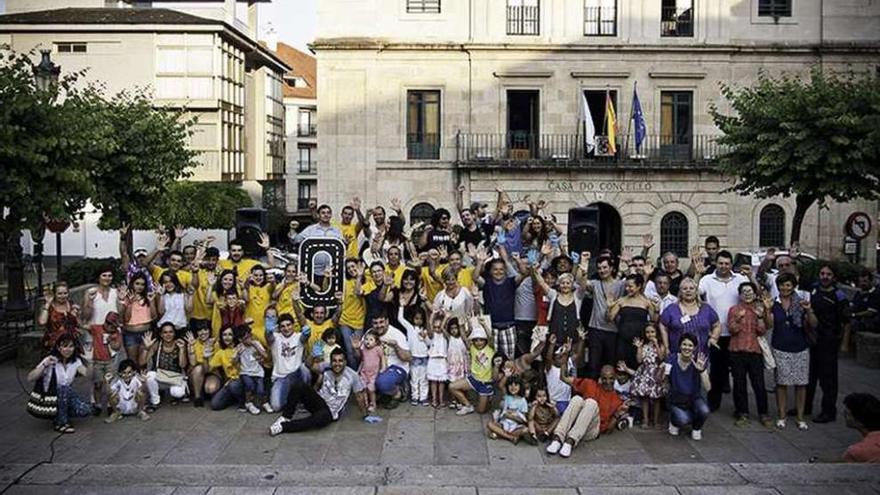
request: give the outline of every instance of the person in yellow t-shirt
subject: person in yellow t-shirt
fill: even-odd
[[[244,283],[244,287],[243,294],[246,301],[245,312],[245,319],[252,321],[250,326],[253,337],[265,348],[269,348],[265,334],[265,312],[271,303],[275,284],[268,279],[265,269],[262,266],[258,265],[253,267],[248,278]]]
[[[159,280],[162,274],[166,271],[170,271],[176,275],[181,285],[184,290],[188,289],[191,285],[192,281],[192,273],[184,268],[184,260],[182,252],[175,250],[169,253],[167,260],[168,267],[163,267],[153,263],[150,267],[150,272],[154,282],[155,286],[159,286]]]
[[[464,266],[462,262],[462,254],[458,251],[452,251],[448,256],[448,263],[440,264],[432,273],[436,281],[442,283],[443,279],[443,272],[446,267],[451,267],[456,274],[459,285],[466,290],[470,290],[475,285],[473,277],[474,271],[474,267]]]
[[[439,253],[436,249],[432,249],[427,252],[420,253],[419,258],[422,263],[420,278],[421,286],[425,288],[427,301],[433,301],[438,293],[442,290],[444,286],[442,280],[437,280],[433,274],[437,270],[439,259]]]
[[[261,264],[259,261],[248,258],[244,258],[244,248],[240,241],[234,240],[229,243],[229,259],[219,260],[219,267],[223,270],[231,270],[235,273],[238,280],[242,282],[249,276],[253,267]],[[264,245],[268,246],[268,241],[266,237],[265,240],[261,240],[261,246]]]
[[[210,357],[208,366],[212,370],[219,370],[224,377],[225,383],[212,397],[210,405],[212,410],[221,410],[234,404],[244,405],[244,389],[239,374],[238,356],[241,351],[240,343],[237,338],[233,327],[224,327],[220,335],[219,344]]]
[[[354,197],[350,204],[342,208],[341,213],[341,222],[336,225],[341,232],[346,244],[346,257],[358,257],[360,244],[359,236],[367,222],[364,216],[360,210],[361,206],[360,198]]]
[[[193,308],[190,323],[191,330],[197,330],[203,326],[210,329],[213,310],[213,304],[208,304],[207,299],[207,294],[210,289],[210,284],[209,279],[216,273],[217,263],[219,259],[219,250],[214,247],[208,247],[205,251],[204,258],[197,270],[193,271],[191,277],[191,286],[194,290],[193,301]]]
[[[345,263],[346,276],[343,286],[343,294],[339,324],[343,344],[350,368],[357,369],[359,361],[352,343],[353,336],[358,341],[363,335],[364,320],[366,315],[366,307],[363,295],[364,291],[363,277],[364,267],[357,258],[346,258]],[[332,277],[332,270],[331,274],[328,278]]]
[[[407,267],[402,262],[402,252],[399,246],[394,245],[389,247],[386,252],[387,260],[385,268],[386,274],[393,276],[395,288],[399,288],[403,274]]]
[[[195,330],[195,336],[189,333],[185,336],[188,352],[189,376],[193,394],[195,407],[204,407],[204,394],[213,395],[219,389],[222,383],[219,376],[210,372],[209,362],[215,350],[215,339],[211,338],[210,326],[201,326]]]
[[[295,317],[294,304],[294,294],[299,295],[300,289],[297,264],[294,261],[286,265],[284,269],[284,277],[280,284],[276,284],[273,296],[276,302],[276,307],[279,315],[288,314]],[[299,331],[298,321],[296,331]]]
[[[235,273],[230,270],[224,270],[219,275],[209,274],[207,279],[208,283],[207,287],[203,288],[206,294],[206,304],[212,308],[211,323],[212,335],[215,339],[219,338],[220,331],[223,319],[220,309],[225,303],[227,293],[233,293],[240,297],[241,293],[241,286],[236,282]]]
[[[327,329],[336,328],[338,323],[341,312],[341,304],[338,304],[331,318],[327,318],[327,308],[323,306],[315,306],[312,310],[312,318],[308,319],[303,315],[298,315],[300,318],[300,323],[303,328],[304,333],[308,335],[308,340],[305,347],[306,356],[311,358],[316,357],[315,350],[316,344],[321,341],[323,334]],[[340,292],[336,294],[338,302],[343,299],[343,293]],[[318,356],[318,363],[323,357],[323,349]],[[310,360],[310,363],[314,362]]]

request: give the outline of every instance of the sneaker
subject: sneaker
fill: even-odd
[[[109,417],[105,419],[105,423],[110,424],[122,418],[122,414],[118,411],[113,411]]]
[[[263,410],[267,413],[271,413],[270,414],[274,412],[274,410],[269,402],[264,402],[262,406]]]
[[[275,436],[283,432],[282,425],[289,420],[283,416],[279,416],[272,424],[269,429],[270,435]]]
[[[456,415],[461,416],[467,415],[472,413],[475,411],[474,410],[473,406],[462,406],[456,413]]]
[[[746,416],[740,416],[735,422],[735,426],[738,427],[745,427],[749,425],[750,423],[750,419]]]
[[[768,416],[763,416],[761,419],[761,424],[766,428],[772,428],[774,427],[774,423],[772,419]]]
[[[702,435],[701,430],[696,430],[696,429],[691,431],[691,439],[695,441],[699,441],[702,439]]]
[[[427,400],[422,400],[424,401],[420,401],[420,405],[424,407],[428,407],[431,406],[430,402]]]
[[[158,406],[158,404],[150,404],[145,407],[146,412],[151,413],[151,414],[155,412]]]
[[[777,429],[785,429],[787,425],[787,421],[784,419],[778,419],[775,425]]]
[[[253,415],[259,415],[260,413],[260,409],[255,405],[251,402],[249,402],[245,404],[245,409],[250,413]]]
[[[140,411],[138,414],[139,419],[141,419],[143,421],[148,421],[152,418],[151,417],[146,411]]]
[[[413,406],[417,406],[419,405],[419,401],[416,399],[412,399],[410,402],[411,405]]]
[[[797,426],[798,430],[803,431],[807,431],[809,428],[808,424],[804,421],[797,421]]]
[[[546,451],[548,454],[553,455],[559,453],[560,449],[562,446],[561,442],[557,439],[553,438],[555,439],[547,446]]]
[[[180,402],[184,403],[188,403],[190,402],[190,398],[189,396],[185,396],[180,399]]]
[[[679,434],[679,428],[671,424],[670,424],[668,428],[668,433],[672,436],[678,436]]]
[[[567,458],[570,457],[572,450],[573,447],[571,443],[565,442],[564,442],[561,447],[559,451],[559,456],[563,458]]]

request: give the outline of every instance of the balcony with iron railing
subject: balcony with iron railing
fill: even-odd
[[[540,6],[516,5],[507,5],[507,35],[540,35]]]
[[[297,173],[301,175],[310,175],[317,174],[317,160],[297,160],[298,169],[297,167]]]
[[[719,135],[646,135],[637,151],[633,135],[618,135],[616,141],[616,152],[612,152],[607,136],[595,136],[594,145],[589,152],[585,152],[584,136],[575,134],[535,134],[519,133],[477,134],[458,133],[456,137],[456,162],[460,167],[471,168],[569,168],[594,167],[643,167],[704,168],[711,167],[716,158],[725,152],[727,148],[717,143]]]
[[[297,127],[297,137],[316,137],[317,133],[317,124],[299,124]]]
[[[693,8],[663,7],[661,10],[661,37],[694,37],[694,23]]]

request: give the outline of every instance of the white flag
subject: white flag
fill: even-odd
[[[581,91],[581,117],[584,123],[585,131],[584,142],[585,150],[585,154],[595,150],[595,128],[587,100],[583,91]]]

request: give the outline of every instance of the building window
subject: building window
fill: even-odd
[[[298,171],[301,173],[316,173],[315,169],[316,163],[313,159],[314,146],[300,146],[298,149]]]
[[[430,203],[422,202],[414,205],[410,212],[410,223],[414,225],[420,222],[426,224],[430,224],[433,215],[436,209]]]
[[[306,181],[300,180],[298,183],[298,189],[297,210],[308,210],[310,207],[310,203],[317,203],[316,193],[317,191],[317,185],[316,181]]]
[[[661,36],[666,37],[693,37],[694,33],[694,23],[693,0],[661,0]]]
[[[661,91],[661,98],[660,154],[663,159],[687,160],[691,158],[693,118],[693,93],[689,91]]]
[[[84,42],[57,42],[55,44],[57,53],[87,53],[87,44]]]
[[[406,9],[407,13],[441,13],[441,0],[406,0]]]
[[[660,228],[661,234],[660,251],[663,253],[672,252],[681,258],[688,258],[688,252],[689,230],[688,221],[684,214],[677,212],[670,212],[662,217]]]
[[[507,0],[507,35],[540,35],[540,0]]]
[[[440,91],[425,91],[418,90],[407,92],[407,159],[439,159],[440,143]]]
[[[759,243],[760,247],[781,247],[785,246],[785,212],[781,206],[774,204],[770,204],[761,209],[759,220]]]
[[[317,129],[316,126],[316,121],[314,112],[310,110],[305,110],[301,109],[298,114],[298,124],[297,133],[298,137],[315,137]]]
[[[584,21],[584,36],[617,36],[617,0],[585,0]]]
[[[776,18],[781,17],[792,17],[792,4],[791,0],[758,0],[758,16],[763,17],[772,17]]]

